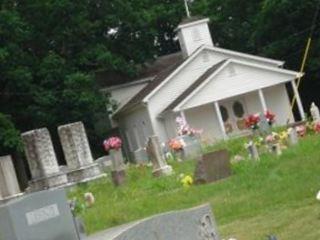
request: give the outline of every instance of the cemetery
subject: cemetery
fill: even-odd
[[[319,234],[317,227],[319,219],[319,204],[316,199],[319,177],[319,169],[318,158],[320,146],[320,125],[319,110],[314,103],[310,109],[312,120],[292,126],[278,128],[272,127],[277,117],[269,111],[262,115],[249,115],[246,119],[246,126],[253,132],[248,136],[222,141],[212,145],[200,144],[198,140],[189,141],[188,136],[197,140],[201,132],[193,129],[185,122],[177,118],[177,129],[184,129],[174,143],[170,142],[165,149],[161,145],[157,136],[150,136],[145,149],[149,160],[136,163],[126,163],[121,148],[123,143],[119,137],[112,137],[104,141],[103,148],[110,155],[105,160],[111,164],[100,165],[93,161],[84,126],[81,121],[56,128],[64,144],[63,150],[66,156],[68,166],[58,166],[49,133],[45,128],[23,133],[22,138],[25,143],[25,150],[32,176],[26,191],[20,191],[11,156],[1,157],[1,195],[0,219],[2,236],[6,239],[53,239],[57,234],[64,239],[87,239],[91,240],[114,239],[139,239],[142,235],[150,239],[169,238],[173,235],[183,239],[255,239],[268,235],[285,239],[295,236],[307,236],[311,239]],[[287,222],[294,218],[310,222],[306,228],[297,228],[294,223],[290,223],[291,232],[287,232]],[[64,226],[57,232],[46,230],[46,238],[41,238],[40,230],[58,222]],[[19,225],[19,229],[9,228],[8,218],[13,226]],[[283,228],[274,226],[279,226],[274,219],[283,224]],[[187,155],[191,148],[193,154]],[[188,152],[181,154],[185,148]],[[304,186],[308,181],[308,189]],[[27,223],[20,220],[26,218]]]
[[[299,89],[302,78],[307,74],[305,69],[313,35],[317,33],[317,21],[320,10],[320,1],[313,17],[303,58],[299,71],[282,61],[274,59],[275,54],[246,53],[221,47],[211,29],[210,21],[217,21],[217,15],[209,18],[192,15],[192,11],[203,11],[209,7],[187,0],[181,0],[184,15],[179,21],[169,21],[163,36],[154,37],[154,29],[149,34],[148,41],[159,49],[144,59],[142,52],[148,48],[144,42],[135,46],[125,45],[114,47],[124,51],[114,56],[113,42],[143,38],[147,27],[138,25],[144,30],[134,30],[122,39],[123,24],[120,19],[113,19],[114,27],[102,28],[113,13],[104,14],[105,10],[122,10],[125,18],[136,10],[125,8],[134,3],[120,4],[116,1],[112,3],[81,3],[72,14],[67,9],[77,7],[62,1],[56,7],[55,3],[35,4],[32,8],[43,7],[39,14],[54,14],[53,18],[68,26],[61,39],[51,39],[56,33],[45,37],[40,44],[23,42],[32,37],[31,31],[40,33],[43,29],[30,26],[17,16],[29,11],[14,11],[26,6],[22,4],[3,4],[0,9],[0,18],[11,19],[13,27],[3,28],[0,23],[0,32],[13,31],[21,40],[13,49],[23,45],[35,56],[48,52],[35,62],[25,53],[15,59],[27,59],[28,67],[7,67],[5,59],[10,50],[0,48],[0,66],[5,65],[4,77],[8,82],[18,74],[28,81],[33,78],[32,92],[6,92],[11,84],[0,84],[0,101],[5,101],[11,112],[16,106],[21,112],[13,118],[0,112],[0,240],[245,240],[320,239],[320,123],[319,96],[306,96],[306,92]],[[80,20],[89,30],[72,31],[69,22]],[[154,12],[146,12],[138,17],[140,24],[157,15],[160,8]],[[163,39],[174,42],[175,52],[162,47]],[[47,50],[34,50],[34,45],[42,48],[46,41],[49,45]],[[9,107],[12,94],[20,103]],[[80,8],[83,13],[73,19],[63,17],[75,15]],[[68,43],[64,41],[74,34],[81,34]],[[62,38],[61,52],[55,53],[53,49],[60,44]],[[5,16],[7,8],[18,15]],[[23,72],[35,66],[34,75]],[[221,1],[215,11],[225,11]],[[248,42],[261,33],[246,36]],[[265,3],[262,8],[267,11],[269,4]],[[233,17],[227,14],[228,21],[233,22]],[[260,22],[261,18],[254,18],[254,23]],[[85,52],[89,44],[94,48]],[[53,92],[46,90],[58,86]],[[98,85],[101,80],[107,84]],[[222,33],[218,26],[217,33]]]

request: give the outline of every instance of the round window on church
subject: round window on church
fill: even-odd
[[[227,121],[229,118],[229,116],[227,108],[223,106],[220,106],[220,110],[222,118],[224,122],[228,122]]]
[[[244,110],[242,103],[238,101],[237,101],[235,102],[234,102],[233,106],[233,110],[236,117],[241,118],[243,117],[245,113]]]

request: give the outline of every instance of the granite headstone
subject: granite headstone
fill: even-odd
[[[170,212],[158,215],[132,223],[110,229],[96,234],[89,237],[88,240],[143,240],[141,239],[150,240],[220,240],[215,221],[209,204],[186,210]]]
[[[78,240],[78,238],[70,209],[66,197],[65,189],[56,189],[54,190],[46,190],[28,194],[16,199],[14,199],[0,206],[0,239],[3,240]]]
[[[194,175],[195,183],[197,184],[208,183],[216,181],[227,177],[231,175],[230,156],[229,152],[226,150],[221,150],[213,152],[207,153],[203,155],[202,159],[198,160],[195,171]]]
[[[200,142],[196,137],[188,136],[189,135],[185,135],[175,138],[183,142],[183,152],[182,156],[183,160],[193,160],[198,158],[201,157],[202,153],[202,150]]]

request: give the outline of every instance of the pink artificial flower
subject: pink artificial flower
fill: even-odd
[[[306,127],[304,125],[300,125],[296,127],[296,131],[297,133],[300,137],[304,137],[306,134]]]
[[[316,122],[314,126],[314,130],[316,133],[320,133],[320,122]]]
[[[275,139],[273,135],[271,134],[267,136],[266,135],[265,141],[268,143],[272,143]]]
[[[178,127],[177,131],[179,136],[186,135],[188,135],[193,136],[197,134],[201,134],[202,132],[202,130],[195,129],[190,127],[188,123],[181,117],[177,117],[176,120],[177,125],[178,123]]]
[[[120,138],[118,137],[111,137],[109,138],[105,140],[104,140],[103,144],[105,151],[114,150],[119,150],[121,148],[122,144],[122,142]]]

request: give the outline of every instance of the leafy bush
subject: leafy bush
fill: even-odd
[[[20,132],[17,130],[12,122],[9,117],[1,113],[0,114],[0,155],[5,155],[18,151],[18,152],[22,151],[22,144],[20,136]]]

